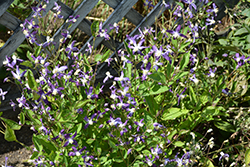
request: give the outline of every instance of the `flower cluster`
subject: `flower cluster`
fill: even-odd
[[[67,42],[71,35],[67,29],[61,30],[62,39],[54,41],[53,37],[47,36],[45,43],[38,42],[36,29],[42,28],[35,22],[26,20],[22,25],[25,36],[33,44],[37,45],[36,52],[27,54],[28,60],[22,60],[15,57],[7,57],[4,63],[22,89],[22,96],[11,103],[13,107],[17,106],[22,109],[22,113],[28,118],[27,122],[34,132],[33,141],[35,147],[31,162],[39,166],[114,166],[118,165],[127,166],[160,166],[175,165],[179,166],[204,165],[206,153],[215,147],[215,139],[211,138],[202,142],[195,137],[201,134],[192,132],[206,119],[210,121],[217,121],[220,117],[227,116],[223,107],[216,109],[216,105],[225,105],[227,100],[221,100],[221,94],[230,92],[227,86],[231,83],[217,73],[221,72],[218,63],[213,63],[211,55],[203,56],[203,52],[199,47],[203,40],[201,33],[209,31],[211,25],[215,24],[214,18],[218,11],[214,3],[210,7],[207,0],[201,0],[205,5],[201,7],[191,0],[183,0],[177,3],[168,4],[163,0],[162,5],[171,10],[172,16],[178,24],[181,17],[185,23],[179,25],[170,24],[158,32],[151,27],[146,27],[139,29],[139,34],[132,36],[126,35],[127,39],[124,43],[125,48],[117,51],[116,57],[104,57],[94,61],[91,65],[85,54],[81,53],[75,40]],[[237,70],[248,62],[248,57],[236,53],[233,57],[237,64],[237,68],[229,70]],[[102,79],[96,71],[101,61],[111,68],[114,63],[119,64],[119,68],[102,72]],[[103,28],[103,23],[100,23],[96,35],[107,40],[111,38],[108,30]],[[56,42],[60,42],[61,49],[52,58],[47,54],[46,49],[52,50]],[[40,17],[45,10],[43,5],[33,9],[35,13],[33,18]],[[64,19],[60,14],[60,5],[54,3],[55,18]],[[119,34],[119,23],[113,23],[109,28]],[[74,24],[80,16],[70,16],[66,22]],[[221,152],[218,161],[231,158],[227,153]],[[6,92],[0,89],[0,95],[4,101]],[[146,1],[147,8],[154,7],[150,1]],[[29,63],[29,68],[21,69],[20,64],[24,65]],[[93,53],[92,46],[88,43],[88,52]],[[31,67],[37,70],[36,75],[32,72]],[[99,77],[101,83],[96,83],[96,77]],[[212,131],[208,130],[202,139]],[[103,91],[108,86],[108,93]],[[197,18],[201,19],[198,25]],[[229,58],[222,56],[224,60]],[[199,65],[204,62],[204,66]]]

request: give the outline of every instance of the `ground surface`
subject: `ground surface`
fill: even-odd
[[[32,153],[31,151],[26,149],[16,142],[9,142],[4,139],[4,135],[0,133],[0,166],[5,164],[5,157],[8,157],[8,165],[11,166],[16,167],[33,166],[26,163],[25,164],[25,160],[28,160]],[[28,126],[23,126],[21,129],[21,130],[15,132],[16,135],[18,140],[19,141],[30,147],[32,144],[32,132]]]

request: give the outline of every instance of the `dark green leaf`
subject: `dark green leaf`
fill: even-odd
[[[226,121],[220,120],[216,121],[214,121],[214,125],[218,128],[222,130],[227,132],[231,132],[234,133],[235,131],[235,127],[233,125]]]
[[[155,72],[151,74],[149,76],[147,76],[157,82],[160,82],[165,84],[167,82],[164,74],[160,72]]]
[[[145,100],[149,107],[151,114],[156,115],[156,110],[157,112],[158,105],[154,99],[154,97],[152,96],[145,96]]]
[[[180,72],[174,76],[174,80],[173,78],[174,81],[182,78],[188,74],[190,73],[187,71],[183,71],[185,72]]]
[[[33,64],[28,60],[25,61],[20,64],[30,68],[33,68]]]
[[[93,37],[96,37],[96,34],[99,30],[99,22],[98,21],[94,21],[91,25],[91,32]]]
[[[31,69],[30,71],[28,68],[27,73],[28,84],[31,89],[34,90],[38,91],[37,86],[37,84],[34,77],[32,71],[31,73]]]
[[[184,54],[180,63],[180,70],[182,70],[187,66],[189,62],[190,52]]]

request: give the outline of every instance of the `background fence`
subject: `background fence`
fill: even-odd
[[[149,27],[153,25],[155,21],[166,9],[164,6],[164,3],[173,3],[174,0],[160,0],[154,8],[144,17],[137,11],[132,8],[138,0],[101,0],[115,10],[110,15],[103,24],[103,29],[110,31],[109,26],[111,24],[117,23],[123,19],[124,17],[133,24],[136,26],[129,35],[132,36],[138,33],[140,28]],[[56,1],[60,7],[61,5],[61,14],[65,20],[69,18],[69,16],[80,16],[77,20],[68,30],[71,33],[77,28],[86,33],[90,37],[80,50],[80,51],[84,53],[87,47],[87,43],[93,44],[93,40],[94,38],[91,33],[91,26],[92,22],[85,18],[88,14],[95,6],[100,0],[83,0],[76,10],[72,9],[60,1],[58,0],[49,0],[49,4],[47,4],[44,14],[45,16],[49,11],[56,12],[52,10]],[[0,69],[3,65],[3,62],[6,56],[11,56],[15,51],[23,42],[25,38],[20,25],[25,20],[20,20],[16,17],[6,11],[14,0],[0,0],[0,24],[6,27],[14,32],[12,36],[7,40],[3,47],[0,48]],[[2,105],[0,107],[0,111],[8,111],[13,109],[9,105],[9,99],[16,99],[20,94],[18,88],[13,85],[9,84],[7,85],[0,85],[4,90],[8,90],[9,92],[6,97],[6,101],[2,101]],[[112,41],[113,46],[102,38],[99,37],[95,39],[94,46],[95,48],[102,44],[109,48],[113,50],[118,50],[123,47],[123,42]],[[105,64],[99,66],[97,72],[96,81],[103,80],[106,71],[109,70]],[[53,37],[55,42],[59,43],[58,42],[61,37],[61,30],[67,26],[67,22],[59,28]],[[223,4],[223,0],[213,0],[220,5],[220,8],[218,17],[219,19],[223,16],[223,12],[225,8]],[[32,13],[26,18],[29,20],[32,18]],[[13,115],[10,113],[6,113],[4,114],[8,114]],[[110,56],[114,56],[114,52],[113,54]],[[199,0],[196,1],[199,3]]]

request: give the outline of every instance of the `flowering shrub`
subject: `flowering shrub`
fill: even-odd
[[[215,4],[206,0],[200,1],[203,5],[196,5],[193,1],[183,0],[172,4],[162,3],[170,12],[171,21],[161,27],[161,31],[157,31],[151,28],[141,28],[139,34],[134,36],[127,35],[128,42],[124,42],[124,49],[119,50],[114,57],[109,57],[109,51],[102,56],[98,55],[94,57],[94,62],[90,63],[87,54],[92,54],[94,49],[89,43],[86,54],[82,54],[76,46],[76,41],[69,41],[70,35],[67,29],[62,30],[62,37],[58,46],[51,36],[47,36],[45,42],[39,42],[38,38],[42,33],[38,22],[26,20],[22,25],[25,36],[32,44],[37,45],[34,53],[27,53],[28,61],[8,57],[4,63],[11,72],[14,80],[21,87],[22,96],[11,103],[14,108],[17,106],[22,109],[19,123],[2,118],[6,125],[5,138],[10,141],[16,141],[14,130],[18,130],[25,124],[30,125],[34,132],[33,141],[35,147],[30,161],[39,166],[185,166],[212,166],[217,163],[221,165],[235,162],[235,158],[229,156],[229,151],[222,147],[230,142],[224,137],[212,136],[213,132],[212,128],[226,135],[236,132],[236,127],[230,119],[229,107],[235,106],[237,98],[244,96],[243,89],[237,89],[237,78],[246,74],[249,66],[248,56],[240,53],[218,53],[210,48],[214,44],[212,26],[216,23],[214,19],[218,10]],[[112,71],[106,71],[101,84],[95,82],[96,70],[101,62],[110,67],[114,61],[119,66]],[[102,30],[102,22],[94,32],[94,37],[103,37],[106,41],[110,39],[109,30]],[[43,5],[38,8],[34,8],[34,19],[42,20]],[[55,3],[54,10],[58,10],[55,18],[62,19],[59,6]],[[114,33],[119,33],[119,24],[109,25]],[[71,17],[66,21],[72,25],[79,16]],[[2,101],[6,93],[1,90]],[[108,92],[103,90],[108,86]],[[104,84],[111,81],[111,85]],[[4,80],[10,81],[11,77]]]

